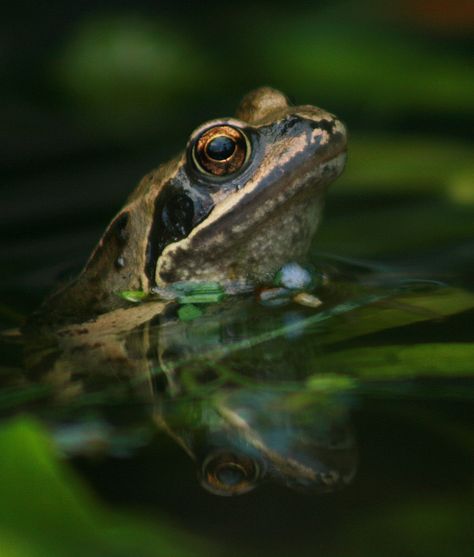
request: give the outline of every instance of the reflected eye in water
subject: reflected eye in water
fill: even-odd
[[[213,494],[225,496],[230,496],[243,494],[248,492],[255,488],[261,475],[260,467],[258,463],[247,456],[227,451],[215,451],[206,458],[202,466],[200,482],[202,486]]]
[[[216,176],[223,176],[235,173],[241,169],[248,160],[250,153],[250,144],[248,139],[244,132],[232,126],[226,125],[218,125],[204,131],[198,138],[193,147],[192,156],[195,165],[200,172]]]

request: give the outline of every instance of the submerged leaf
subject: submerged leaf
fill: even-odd
[[[224,293],[204,293],[202,294],[194,294],[183,296],[178,299],[179,303],[184,304],[202,304],[217,303],[221,301],[224,297]]]
[[[178,311],[178,315],[181,321],[190,321],[199,317],[202,315],[202,310],[192,304],[186,304],[180,307]]]
[[[415,378],[423,376],[436,377],[453,377],[474,376],[474,344],[466,343],[424,343],[413,345],[399,345],[373,346],[343,350],[321,355],[317,364],[328,373],[334,372],[347,373],[358,378],[375,380],[384,379],[400,379]],[[317,375],[313,380],[320,379]]]
[[[0,476],[1,480],[0,533],[1,556],[43,557],[47,555],[58,557],[82,557],[86,555],[93,557],[127,557],[134,554],[143,557],[169,556],[187,557],[213,554],[211,550],[181,531],[177,530],[162,520],[154,522],[153,527],[127,515],[112,512],[102,506],[77,479],[58,459],[49,437],[37,423],[28,419],[20,419],[0,429]]]

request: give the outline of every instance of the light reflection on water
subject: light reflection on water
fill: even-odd
[[[251,294],[204,307],[202,316],[190,321],[180,321],[178,305],[170,303],[164,312],[160,302],[154,315],[152,302],[144,304],[146,319],[132,319],[130,329],[123,322],[119,329],[102,329],[92,324],[64,327],[58,332],[30,333],[25,340],[26,370],[16,392],[39,388],[18,407],[41,417],[51,429],[58,446],[67,457],[132,457],[154,441],[158,431],[167,435],[194,464],[199,484],[215,495],[234,495],[248,493],[263,482],[280,484],[293,489],[315,493],[335,492],[353,482],[358,464],[358,448],[351,416],[367,393],[411,393],[424,374],[430,380],[447,377],[459,347],[454,343],[445,342],[445,362],[427,371],[419,361],[424,352],[409,353],[410,359],[396,360],[407,340],[397,340],[397,335],[411,327],[420,330],[474,305],[474,295],[436,282],[339,262],[338,267],[331,263],[331,280],[316,291],[323,304],[316,309],[300,306],[289,299],[273,307],[258,303]],[[131,305],[131,311],[140,314],[141,309]],[[399,366],[413,366],[403,372]],[[388,334],[388,342],[379,340]]]
[[[164,513],[185,530],[243,554],[256,548],[279,555],[320,547],[332,554],[362,532],[372,536],[375,521],[381,520],[380,531],[388,535],[384,520],[391,525],[394,506],[400,505],[400,517],[421,505],[419,513],[436,513],[442,493],[451,513],[463,512],[471,479],[472,446],[467,429],[472,416],[472,387],[468,335],[474,298],[467,290],[389,270],[338,262],[331,264],[332,279],[315,293],[323,303],[314,309],[290,300],[275,306],[259,303],[252,293],[203,307],[201,316],[191,321],[179,320],[177,306],[120,331],[95,329],[79,334],[32,334],[21,343],[5,342],[5,347],[15,352],[12,368],[3,370],[2,415],[6,418],[23,412],[38,417],[49,429],[59,450],[96,491],[111,504],[141,509],[151,519]]]

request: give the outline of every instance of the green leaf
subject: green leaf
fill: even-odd
[[[351,377],[333,373],[326,373],[322,374],[314,375],[308,379],[307,385],[312,391],[319,392],[346,391],[356,386],[356,381]]]
[[[350,320],[345,319],[344,316],[336,317],[331,323],[331,327],[321,337],[325,344],[346,341],[351,338],[360,337],[394,328],[453,315],[474,308],[474,293],[461,289],[445,287],[425,294],[408,292],[392,298],[382,299],[375,302],[378,306],[366,305],[361,305],[353,309]]]
[[[354,134],[350,143],[350,156],[346,170],[335,188],[335,192],[349,195],[374,194],[378,196],[392,196],[397,195],[418,196],[422,194],[433,197],[434,194],[443,193],[450,199],[464,205],[457,194],[460,178],[473,193],[474,187],[472,152],[470,146],[465,143],[442,139],[434,139],[428,136],[406,136],[360,135]]]
[[[179,297],[177,301],[181,304],[203,304],[216,303],[221,301],[224,297],[224,293],[208,293],[204,294],[195,294]]]
[[[113,512],[102,506],[68,468],[58,458],[47,434],[36,422],[24,418],[15,421],[0,429],[0,474],[1,482],[0,495],[2,503],[0,507],[0,544],[2,557],[85,557],[128,557],[133,554],[142,557],[170,556],[185,557],[214,554],[207,546],[162,520],[154,521],[153,526],[130,516]]]
[[[171,286],[173,290],[179,293],[178,302],[181,304],[206,304],[219,302],[224,298],[225,294],[223,287],[218,282],[178,282]]]
[[[127,291],[123,291],[118,294],[124,299],[128,301],[135,302],[140,302],[144,300],[147,296],[147,295],[148,294],[143,291],[137,290],[131,290]]]
[[[179,308],[178,313],[180,320],[185,321],[189,321],[197,318],[202,315],[202,310],[191,304],[187,304]]]
[[[407,113],[465,114],[471,116],[473,112],[472,93],[474,79],[467,57],[452,53],[441,45],[435,47],[432,41],[426,41],[406,35],[403,40],[389,26],[344,22],[343,18],[322,20],[319,11],[316,19],[319,23],[318,33],[314,33],[314,14],[302,13],[272,19],[260,26],[258,36],[254,37],[255,48],[259,51],[259,68],[272,81],[285,90],[297,90],[313,99],[316,90],[323,106],[332,102],[332,106],[343,106],[364,111],[367,120],[387,118],[394,114]]]
[[[438,377],[451,377],[474,376],[474,344],[466,343],[425,343],[427,344],[407,345],[372,346],[338,351],[322,355],[318,361],[318,367],[326,373],[346,373],[364,379],[378,380],[383,379],[409,379],[423,376]],[[313,380],[320,379],[317,375]]]

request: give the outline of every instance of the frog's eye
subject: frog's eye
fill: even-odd
[[[203,464],[201,482],[206,489],[217,495],[237,495],[245,493],[255,488],[260,474],[260,469],[256,461],[244,455],[226,451],[216,451],[207,457]]]
[[[198,138],[194,144],[192,156],[195,165],[201,172],[215,176],[225,176],[236,172],[240,170],[248,159],[250,152],[250,143],[244,132],[234,127],[227,125],[218,125],[204,131]]]

